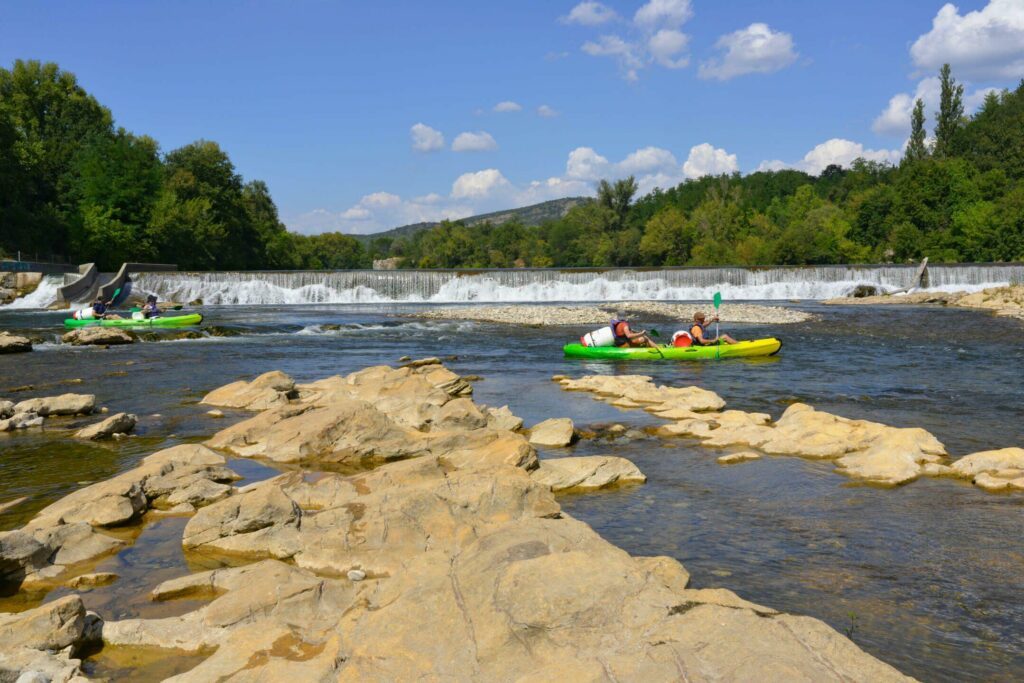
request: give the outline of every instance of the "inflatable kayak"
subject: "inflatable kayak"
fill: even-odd
[[[778,353],[782,345],[781,341],[775,338],[765,338],[756,340],[744,341],[729,345],[679,347],[669,346],[662,346],[657,349],[649,348],[589,347],[576,343],[566,344],[563,349],[565,356],[572,358],[629,360],[712,360],[723,358],[770,356]]]
[[[141,320],[137,320],[132,318],[92,320],[64,319],[64,326],[74,328],[91,326],[110,327],[179,327],[199,325],[203,319],[202,314],[187,314],[175,316],[163,316]]]

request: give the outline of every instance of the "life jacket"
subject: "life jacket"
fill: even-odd
[[[693,343],[701,343],[698,339],[706,339],[707,330],[706,325],[694,322],[692,323],[688,333]],[[700,333],[699,337],[694,331],[699,329]]]
[[[627,324],[626,321],[613,319],[610,323],[610,326],[616,347],[628,344],[630,341],[629,337],[624,334],[620,333],[619,328],[621,324]]]

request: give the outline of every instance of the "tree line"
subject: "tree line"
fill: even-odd
[[[932,261],[1024,261],[1024,86],[989,94],[977,114],[965,116],[962,87],[946,64],[940,72],[941,97],[931,137],[927,134],[923,101],[915,102],[910,138],[899,166],[857,159],[847,169],[833,164],[816,176],[795,169],[698,178],[638,197],[634,178],[599,183],[596,199],[574,207],[563,217],[530,227],[516,221],[468,226],[455,220],[405,237],[369,239],[367,248],[353,237],[335,232],[306,237],[286,231],[265,182],[243,179],[218,143],[203,139],[165,153],[154,139],[116,127],[111,113],[56,64],[19,60],[9,69],[0,68],[0,255],[50,256],[74,263],[94,262],[107,271],[126,261],[171,262],[189,270],[366,268],[376,258],[394,258],[404,268],[557,267],[802,264],[915,261],[927,255]]]
[[[156,140],[115,126],[111,112],[79,85],[75,76],[52,63],[17,60],[11,69],[0,68],[0,253],[10,256],[22,251],[23,257],[64,260],[74,263],[94,262],[103,270],[113,270],[126,261],[176,263],[185,270],[243,269],[328,269],[369,267],[367,254],[355,238],[334,232],[308,237],[286,231],[266,184],[259,180],[243,181],[225,151],[214,141],[200,140],[163,154]]]
[[[699,178],[636,198],[637,187],[633,178],[599,184],[596,201],[572,208],[563,218],[532,227],[512,223],[468,227],[453,221],[403,239],[379,239],[369,242],[372,257],[400,257],[402,267],[639,266],[788,265],[917,261],[927,255],[932,261],[1024,261],[1024,81],[1016,90],[990,93],[976,115],[964,116],[963,85],[956,83],[947,64],[940,72],[941,94],[932,137],[926,132],[924,104],[918,99],[913,110],[911,135],[899,166],[857,159],[847,169],[833,164],[815,176],[795,169]]]

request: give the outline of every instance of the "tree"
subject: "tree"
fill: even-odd
[[[163,167],[160,160],[157,143],[149,137],[138,137],[120,128],[112,137],[97,137],[80,152],[74,162],[69,194],[77,203],[78,213],[70,222],[73,249],[80,259],[97,263],[101,270],[114,271],[125,261],[149,259],[154,255],[147,233],[147,228],[163,177]]]
[[[613,212],[616,219],[610,227],[614,230],[618,230],[624,228],[633,199],[638,189],[637,183],[633,175],[627,178],[618,180],[613,183],[603,179],[599,182],[597,190],[597,203]]]
[[[72,165],[81,148],[99,137],[112,135],[112,117],[110,112],[79,86],[73,73],[60,70],[56,64],[17,60],[10,70],[0,68],[0,118],[6,120],[7,134],[14,133],[11,145],[19,167],[19,199],[15,202],[24,209],[14,233],[7,238],[16,248],[48,254],[69,254],[68,232],[69,216],[75,212],[75,202],[68,195],[67,188],[72,177]],[[0,205],[12,203],[0,200]]]
[[[924,124],[925,120],[923,99],[918,98],[915,103],[911,119],[911,132],[910,136],[903,160],[904,163],[912,163],[925,158],[928,154]]]
[[[940,108],[936,115],[935,140],[934,152],[937,157],[944,157],[952,155],[958,132],[963,125],[964,111],[963,98],[964,86],[960,84],[952,77],[950,65],[946,62],[940,70]]]
[[[687,230],[686,217],[681,211],[673,206],[669,206],[656,214],[647,222],[639,246],[639,252],[645,265],[659,266],[664,265],[684,265],[689,258],[693,243],[692,234]]]

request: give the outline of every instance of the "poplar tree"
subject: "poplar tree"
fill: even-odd
[[[941,85],[940,100],[940,108],[936,118],[934,154],[938,157],[944,157],[952,155],[956,136],[963,124],[964,112],[963,98],[964,86],[957,83],[951,74],[950,64],[945,63],[940,71],[940,81]]]
[[[911,119],[911,133],[904,157],[904,162],[908,163],[921,160],[928,155],[928,150],[926,140],[926,135],[924,126],[925,120],[923,99],[916,100]]]

